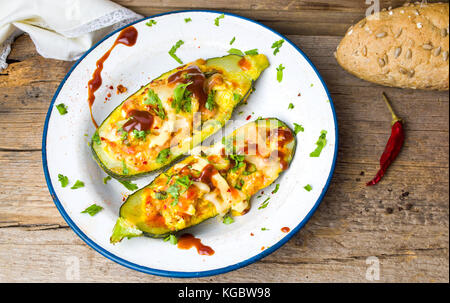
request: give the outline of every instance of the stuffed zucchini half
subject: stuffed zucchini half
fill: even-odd
[[[92,138],[91,147],[96,160],[106,173],[119,180],[131,179],[158,169],[169,164],[224,126],[230,118],[235,107],[247,99],[252,90],[253,83],[269,64],[266,55],[259,54],[246,56],[230,55],[206,60],[201,59],[179,67],[162,75],[145,86],[129,97],[115,109],[101,124]]]
[[[237,129],[229,136],[210,147],[198,146],[193,150],[193,154],[173,166],[153,180],[153,182],[129,196],[120,209],[120,215],[115,225],[110,239],[111,243],[117,243],[125,237],[129,238],[139,236],[161,237],[198,224],[217,215],[223,216],[229,213],[234,216],[245,214],[250,208],[250,198],[257,192],[273,183],[283,171],[287,169],[294,155],[296,144],[295,135],[284,123],[274,118],[256,120]]]

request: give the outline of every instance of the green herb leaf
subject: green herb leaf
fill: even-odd
[[[103,183],[106,184],[107,184],[108,181],[111,180],[111,176],[107,176],[103,178]]]
[[[103,207],[96,204],[93,204],[87,208],[83,211],[80,213],[86,213],[90,215],[90,216],[94,216],[95,215],[102,210],[103,210]]]
[[[193,20],[190,18],[191,17],[187,18],[184,19],[185,23],[191,22]]]
[[[237,55],[244,56],[244,54],[241,50],[234,48],[230,48],[232,49],[228,50],[228,53],[231,54]]]
[[[133,129],[133,134],[137,139],[141,140],[145,140],[146,138],[146,136],[148,132],[144,130],[140,131],[139,131],[135,129]]]
[[[249,55],[257,55],[258,53],[258,49],[252,49],[244,52],[246,53],[244,54]]]
[[[180,194],[178,186],[175,184],[173,184],[167,189],[167,193],[171,195],[174,199],[174,200],[171,204],[172,206],[176,206],[178,203],[178,199]]]
[[[171,57],[175,59],[178,63],[183,64],[182,60],[178,57],[177,57],[175,53],[180,46],[184,44],[184,41],[180,40],[179,41],[178,40],[174,46],[173,45],[169,52],[168,52]]]
[[[61,188],[62,186],[63,188],[67,186],[69,182],[68,177],[61,174],[58,174],[58,180],[61,184]]]
[[[288,109],[294,109],[294,107],[293,103],[290,103],[288,107]]]
[[[158,155],[156,159],[156,162],[160,164],[165,164],[170,156],[170,148],[166,148],[166,149],[161,150]]]
[[[150,20],[144,24],[150,27],[158,23],[154,20],[152,19]]]
[[[272,45],[271,48],[275,49],[274,50],[273,54],[276,55],[279,51],[284,42],[284,39],[280,39],[282,40],[275,41]]]
[[[81,180],[77,180],[73,186],[72,185],[71,189],[76,189],[84,187],[84,182],[80,181]]]
[[[144,104],[149,105],[156,105],[155,113],[162,119],[164,120],[166,118],[166,114],[161,101],[159,97],[150,87],[147,93],[147,99],[146,97],[143,101]]]
[[[156,192],[155,194],[155,198],[159,200],[165,200],[167,197],[167,192],[163,191],[159,191],[161,192]]]
[[[125,160],[122,160],[122,165],[123,169],[122,170],[123,174],[128,175],[129,173],[129,171],[126,165]]]
[[[219,15],[217,18],[215,18],[214,24],[217,26],[219,26],[219,20],[224,18],[225,17],[224,14]]]
[[[312,190],[312,186],[308,184],[305,186],[304,185],[304,189],[308,191],[308,192]]]
[[[178,184],[186,188],[187,189],[191,186],[193,182],[192,181],[188,175],[184,175],[176,180],[176,184]]]
[[[165,242],[169,241],[167,242],[171,243],[169,244],[176,245],[178,241],[176,236],[172,234],[171,234],[165,238],[164,239]]]
[[[101,143],[101,140],[99,135],[98,132],[99,131],[96,131],[93,136],[92,139],[92,141],[96,143],[98,145],[102,144]]]
[[[304,130],[303,126],[296,123],[294,123],[294,132],[296,136],[299,132],[304,132]]]
[[[259,209],[263,209],[267,207],[268,203],[268,202],[270,199],[270,197],[267,198],[267,199],[262,202],[262,204],[257,208]]]
[[[65,104],[61,103],[61,104],[56,105],[56,107],[60,114],[63,115],[67,113],[67,108]]]
[[[138,187],[136,184],[135,184],[129,181],[121,181],[119,180],[120,183],[128,189],[128,190],[133,191],[139,188]]]
[[[229,44],[231,45],[235,42],[236,38],[234,37],[233,37]]]
[[[231,154],[233,155],[229,155],[229,158],[233,160],[234,160],[235,164],[233,168],[230,170],[233,172],[237,171],[237,170],[245,165],[244,160],[245,160],[245,156],[243,155],[237,155]]]
[[[277,81],[280,82],[282,81],[283,77],[283,70],[286,68],[281,65],[283,64],[280,64],[279,67],[276,68],[277,72]]]
[[[223,223],[227,225],[234,223],[234,220],[231,216],[227,215],[223,217]]]
[[[239,190],[242,190],[243,185],[245,184],[244,180],[240,179],[242,180],[239,180],[238,182],[234,187]]]
[[[263,228],[262,226],[261,231],[265,231],[270,230],[268,229],[264,227]]]
[[[185,83],[178,84],[174,90],[174,99],[171,105],[173,109],[174,108],[175,108],[177,113],[182,109],[183,101],[184,100],[186,99],[186,90],[187,86],[188,86],[194,82],[189,82],[184,84]]]
[[[280,185],[281,184],[276,184],[275,188],[272,192],[272,194],[274,194],[278,192]]]
[[[312,152],[310,153],[310,157],[319,157],[321,153],[327,142],[326,137],[327,131],[323,130],[322,130],[318,140],[317,139],[316,145],[317,145],[316,149]]]
[[[234,101],[237,101],[241,99],[243,97],[239,94],[235,93],[233,93],[233,97]]]
[[[214,95],[215,95],[215,91],[213,90],[212,89],[208,95],[205,105],[205,108],[209,110],[213,110],[215,106]]]

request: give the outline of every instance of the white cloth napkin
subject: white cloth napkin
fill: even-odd
[[[29,34],[36,47],[37,52],[44,57],[70,61],[78,58],[102,37],[113,30],[143,17],[128,9],[107,0],[0,0],[0,72],[7,67],[6,59],[10,52],[12,43],[17,36],[25,32]]]

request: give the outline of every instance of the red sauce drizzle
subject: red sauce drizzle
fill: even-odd
[[[131,131],[131,130],[135,129],[138,131],[146,130],[150,130],[154,120],[154,117],[148,112],[146,111],[132,110],[128,112],[127,116],[132,118],[123,125],[123,129],[127,132]]]
[[[91,79],[88,83],[88,100],[91,118],[96,128],[98,128],[98,125],[93,117],[92,111],[92,107],[94,103],[95,99],[95,91],[101,86],[102,82],[101,73],[103,69],[103,64],[109,56],[112,51],[116,45],[121,44],[128,46],[133,46],[136,42],[138,34],[137,30],[132,26],[131,26],[122,30],[112,46],[96,63],[96,68],[93,74]]]
[[[206,183],[209,187],[211,191],[215,189],[215,186],[212,181],[212,177],[219,172],[214,168],[215,167],[211,164],[208,164],[203,168],[201,173],[199,177],[195,178],[194,176],[193,179],[193,180],[199,182]]]
[[[204,88],[204,83],[206,79],[205,75],[202,72],[198,66],[192,65],[183,70],[178,71],[168,77],[168,84],[183,83],[185,84],[191,82],[193,83],[186,87],[198,100],[200,105],[200,109],[202,112],[205,108],[205,104],[208,96]]]
[[[285,233],[287,233],[291,230],[290,229],[289,227],[285,227],[281,228],[281,231]]]
[[[191,234],[184,234],[178,239],[178,243],[177,247],[180,249],[189,249],[193,247],[196,247],[198,254],[203,255],[212,255],[216,252],[210,247],[202,244],[200,239],[196,238]]]

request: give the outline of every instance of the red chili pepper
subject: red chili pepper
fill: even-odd
[[[380,168],[375,177],[370,181],[366,184],[367,186],[374,185],[379,182],[384,175],[387,169],[390,165],[395,159],[398,155],[403,145],[405,137],[404,132],[403,126],[403,122],[394,112],[385,94],[383,92],[383,98],[392,116],[392,122],[391,135],[388,141],[384,151],[380,159]]]

